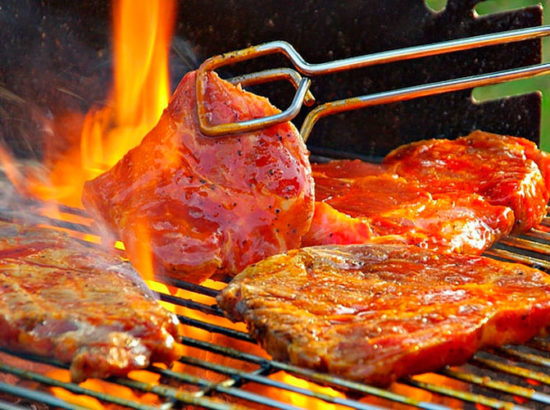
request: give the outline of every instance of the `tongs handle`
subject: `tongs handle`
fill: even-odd
[[[538,38],[550,35],[550,25],[508,31],[388,51],[317,64],[308,64],[288,42],[276,41],[222,54],[209,58],[199,67],[196,78],[196,94],[198,119],[201,132],[209,136],[221,136],[253,131],[291,120],[298,114],[305,100],[312,102],[312,96],[308,93],[311,80],[296,73],[293,80],[300,79],[291,105],[285,110],[277,114],[245,121],[213,125],[208,123],[205,99],[207,73],[220,67],[270,54],[281,53],[290,60],[298,72],[308,76],[317,76],[374,65],[417,58],[506,43]],[[315,123],[322,117],[330,114],[398,101],[403,101],[419,97],[466,89],[478,86],[494,84],[519,78],[525,78],[550,72],[550,63],[546,63],[491,73],[472,76],[400,89],[324,103],[310,112],[306,118],[300,131],[303,139],[307,140]],[[248,76],[258,82],[270,81],[262,77],[265,72]],[[276,70],[268,70],[272,75]]]

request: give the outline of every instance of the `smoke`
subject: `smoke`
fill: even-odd
[[[86,2],[77,2],[62,0],[3,0],[0,5],[0,145],[2,153],[2,166],[5,172],[1,179],[0,207],[7,213],[16,209],[21,213],[29,204],[25,197],[30,193],[25,187],[29,178],[47,185],[48,168],[71,147],[78,146],[85,114],[94,106],[102,106],[107,101],[112,82],[111,6],[108,0],[97,0]],[[199,62],[192,45],[182,38],[175,37],[172,43],[170,58],[171,84],[174,90],[183,74],[197,67]],[[6,181],[6,174],[15,182],[15,186]]]

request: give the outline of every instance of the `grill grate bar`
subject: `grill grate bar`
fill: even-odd
[[[550,395],[539,392],[531,388],[527,388],[491,378],[486,376],[479,376],[474,374],[456,370],[449,368],[445,368],[438,372],[448,377],[485,387],[498,391],[529,399],[550,405]]]
[[[546,232],[539,229],[533,228],[531,230],[527,232],[522,234],[521,236],[526,238],[532,241],[539,241],[543,243],[549,243],[550,241],[550,232]]]
[[[512,251],[505,249],[494,247],[484,252],[485,255],[495,257],[501,259],[518,263],[522,263],[526,265],[542,269],[550,270],[550,261],[548,261],[512,252]]]
[[[181,298],[163,293],[157,293],[161,301],[172,303],[172,304],[189,308],[208,314],[218,316],[224,316],[220,308],[216,305],[208,305],[188,299]]]
[[[141,404],[131,400],[127,400],[113,395],[84,388],[74,383],[63,382],[35,372],[23,370],[19,368],[0,363],[0,372],[10,373],[20,377],[39,382],[48,386],[61,387],[77,394],[82,394],[94,397],[100,400],[140,410],[158,410],[157,407]],[[108,378],[108,382],[127,387],[144,392],[150,392],[166,398],[174,399],[183,403],[197,405],[205,408],[217,410],[228,410],[234,407],[225,403],[218,402],[164,385],[155,385],[135,380],[123,378]],[[4,349],[0,349],[12,355],[26,359],[55,366],[64,369],[68,369],[68,366],[55,360],[43,357],[24,354],[13,353]],[[177,373],[179,379],[197,380],[194,376],[189,376],[182,373]],[[196,384],[193,380],[191,383]]]
[[[0,392],[10,394],[29,400],[64,409],[81,410],[85,410],[87,408],[66,402],[53,396],[38,390],[28,389],[23,387],[0,382]],[[7,409],[12,410],[27,409],[27,407],[23,407],[3,402],[0,402],[0,409]]]
[[[214,383],[199,377],[177,372],[171,370],[154,367],[154,370],[158,373],[186,383],[197,385],[210,391],[214,391],[250,401],[255,403],[262,404],[281,409],[294,410],[300,410],[298,407],[277,401],[265,396],[259,395],[255,393],[228,386],[223,385],[223,383]]]
[[[518,237],[509,237],[503,239],[498,242],[512,247],[535,252],[548,256],[550,255],[550,245],[536,242],[528,240]]]
[[[184,403],[204,407],[208,409],[219,410],[229,410],[234,408],[234,406],[226,403],[214,401],[205,397],[177,389],[164,385],[155,385],[135,380],[129,379],[118,378],[113,379],[116,383],[127,387],[157,394],[166,397],[171,398]],[[196,384],[202,380],[193,376],[184,375],[183,373],[176,373],[181,376],[187,376],[189,382]],[[224,393],[231,394],[230,392],[224,390]],[[205,384],[210,382],[204,380]]]
[[[182,324],[191,326],[205,330],[211,332],[220,334],[234,338],[240,340],[252,343],[256,343],[255,339],[250,336],[246,333],[236,330],[205,322],[185,316],[181,315],[177,315],[179,320]]]
[[[528,363],[540,366],[549,367],[550,369],[550,359],[536,354],[528,353],[520,351],[511,347],[505,347],[507,346],[496,349],[495,348],[495,352],[512,357],[515,359],[518,359]]]
[[[183,336],[180,342],[186,345],[237,359],[242,360],[262,366],[268,366],[274,369],[283,371],[300,376],[315,382],[355,391],[359,393],[366,394],[417,407],[430,410],[436,410],[447,409],[447,407],[418,400],[389,391],[368,385],[359,383],[322,373],[315,372],[311,370],[285,363],[271,360],[235,349]]]
[[[160,283],[167,285],[176,287],[180,289],[187,290],[195,293],[200,294],[207,296],[214,297],[214,298],[218,295],[219,291],[211,288],[176,279],[174,278],[162,277],[158,279],[160,279]]]
[[[483,405],[491,408],[502,409],[507,409],[522,410],[526,408],[513,403],[499,400],[482,395],[466,392],[443,386],[418,380],[409,377],[404,383],[408,385],[444,395],[465,401]]]
[[[41,374],[5,364],[0,362],[0,372],[12,374],[18,377],[37,382],[50,386],[63,388],[75,394],[81,394],[93,397],[103,401],[140,410],[153,410],[157,408],[142,404],[116,396],[84,388],[77,384],[64,382]],[[32,357],[33,361],[50,364],[67,369],[67,366],[59,366],[59,363],[45,358]],[[43,395],[38,401],[54,399],[60,400],[43,392],[35,391]],[[26,355],[16,356],[28,359],[31,356]],[[19,386],[8,385],[15,388],[19,388]],[[75,408],[73,406],[64,408]],[[5,392],[11,393],[9,390]],[[31,397],[21,396],[27,398]]]
[[[356,401],[328,395],[277,381],[264,376],[251,373],[244,373],[230,367],[208,362],[188,356],[183,356],[180,360],[181,362],[227,375],[233,378],[245,380],[297,393],[322,400],[329,403],[338,404],[357,409],[362,409],[366,410],[375,409],[380,409],[380,407],[361,403]]]
[[[511,365],[489,358],[486,353],[477,353],[470,362],[476,364],[516,376],[537,381],[546,384],[550,385],[550,376],[544,373],[534,371],[515,365]]]

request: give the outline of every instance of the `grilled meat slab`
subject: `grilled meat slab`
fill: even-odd
[[[306,147],[293,124],[285,123],[255,132],[226,137],[207,137],[200,133],[196,112],[195,72],[184,77],[157,125],[143,140],[109,171],[85,184],[82,201],[88,210],[102,220],[122,238],[132,262],[138,269],[148,262],[149,252],[143,251],[143,244],[150,244],[156,273],[183,278],[188,281],[199,282],[216,272],[237,273],[246,266],[267,256],[300,246],[302,236],[309,228],[314,208],[313,183]],[[212,72],[207,80],[206,105],[211,115],[210,122],[215,124],[246,120],[279,112],[266,99],[247,92],[220,79]]]
[[[508,206],[513,210],[515,217],[514,232],[523,232],[538,224],[545,215],[550,191],[550,155],[539,150],[534,143],[521,138],[498,135],[474,130],[470,135],[453,140],[438,139],[421,141],[399,147],[387,155],[383,162],[395,172],[409,180],[414,180],[431,193],[477,193],[494,205]]]
[[[150,362],[159,361],[169,364],[177,358],[174,339],[177,335],[177,318],[161,307],[130,265],[119,258],[100,250],[88,248],[63,234],[45,229],[0,222],[0,346],[14,350],[52,357],[69,364],[72,380],[78,382],[90,377],[104,378],[112,375],[121,376],[132,370],[147,367]]]
[[[521,265],[501,262],[478,256],[443,254],[407,245],[335,245],[306,248],[271,257],[245,269],[218,295],[218,303],[233,321],[246,321],[250,332],[275,359],[364,382],[385,386],[403,376],[437,369],[442,366],[462,363],[481,347],[525,342],[550,324],[550,278],[543,272]]]
[[[510,207],[491,205],[477,194],[455,193],[432,194],[414,180],[410,181],[393,173],[385,166],[357,161],[340,160],[324,164],[314,164],[312,168],[315,181],[316,207],[310,230],[303,239],[304,245],[367,243],[405,243],[436,250],[479,254],[501,237],[507,235],[513,227],[514,217]]]

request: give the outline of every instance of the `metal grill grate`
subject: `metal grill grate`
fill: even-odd
[[[173,279],[149,283],[166,307],[176,312],[182,324],[182,355],[172,370],[154,364],[145,371],[131,373],[129,378],[111,378],[104,382],[76,384],[62,380],[68,366],[54,360],[0,349],[0,409],[20,409],[21,405],[38,402],[54,407],[72,409],[88,408],[91,404],[81,400],[83,394],[104,404],[139,409],[182,407],[189,405],[213,409],[225,409],[237,406],[289,409],[302,408],[325,408],[330,404],[344,408],[367,409],[388,407],[435,409],[480,406],[495,408],[544,408],[550,404],[550,339],[537,338],[523,346],[511,346],[478,352],[465,366],[442,369],[438,372],[411,377],[396,383],[386,390],[324,374],[269,359],[245,331],[244,326],[230,323],[215,304],[215,296],[230,278],[217,278],[198,285]],[[523,235],[508,237],[486,253],[498,259],[522,262],[550,272],[550,207],[549,213],[539,227]],[[60,207],[60,215],[51,216],[43,203],[26,201],[25,208],[31,210],[34,223],[65,231],[89,246],[96,246],[97,237],[90,220],[81,209]],[[28,215],[9,207],[0,209],[0,217],[13,221],[28,220]],[[2,376],[12,377],[4,383]],[[61,389],[73,395],[62,395]]]

